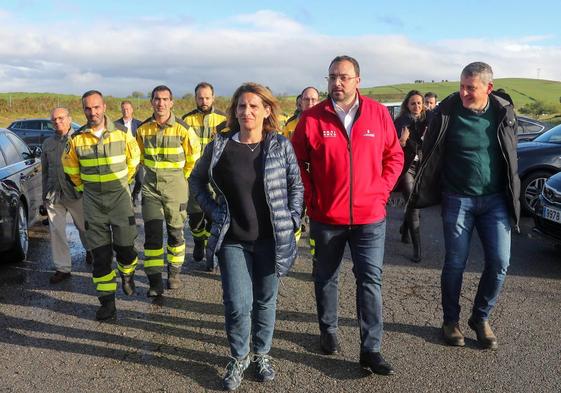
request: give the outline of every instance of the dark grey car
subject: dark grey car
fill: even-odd
[[[542,191],[546,179],[560,171],[561,171],[561,124],[540,135],[532,141],[519,143],[517,151],[518,159],[518,171],[521,182],[521,205],[524,212],[531,213],[534,211],[537,200]]]
[[[535,225],[535,229],[537,232],[553,239],[559,244],[561,241],[561,173],[552,176],[545,182],[543,190],[536,204],[534,219]]]
[[[39,207],[42,203],[42,182],[41,175],[40,148],[27,146],[24,142],[13,133],[8,130],[0,128],[0,253],[5,254],[9,261],[20,261],[26,257],[28,246],[28,226],[32,225],[38,218]]]
[[[30,146],[42,146],[43,141],[54,133],[54,129],[50,119],[42,118],[35,119],[23,119],[12,122],[7,128],[16,134]],[[71,123],[71,127],[76,131],[81,126],[75,123]]]

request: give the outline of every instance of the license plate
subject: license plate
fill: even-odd
[[[545,219],[559,223],[561,223],[561,211],[548,207],[544,207],[543,210],[543,216]]]

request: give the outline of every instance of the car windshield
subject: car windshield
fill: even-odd
[[[534,139],[535,142],[550,143],[561,144],[561,125],[559,125],[555,127],[546,132]]]

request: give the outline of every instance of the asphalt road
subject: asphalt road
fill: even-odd
[[[340,279],[340,336],[342,353],[333,357],[320,354],[311,273],[311,261],[305,239],[301,241],[300,256],[291,275],[283,280],[280,288],[276,330],[271,354],[275,360],[277,377],[273,383],[256,383],[250,367],[239,391],[244,392],[500,392],[560,392],[561,387],[561,254],[550,242],[533,236],[531,219],[523,219],[522,234],[513,236],[512,261],[504,290],[491,320],[500,345],[497,351],[479,349],[474,334],[466,325],[481,269],[482,250],[478,241],[474,242],[464,281],[461,325],[466,335],[466,348],[452,348],[444,345],[440,337],[441,314],[439,281],[443,252],[442,231],[438,207],[422,211],[424,258],[420,265],[410,262],[411,247],[399,242],[398,228],[402,214],[401,208],[389,207],[383,292],[385,327],[383,353],[396,369],[396,376],[384,377],[369,374],[358,366],[359,339],[355,313],[355,283],[347,253]],[[137,274],[137,294],[130,298],[118,293],[118,319],[113,323],[99,323],[93,319],[98,302],[75,230],[69,229],[73,247],[74,274],[70,280],[53,287],[47,280],[52,273],[47,227],[38,226],[33,229],[28,261],[18,264],[2,263],[0,267],[0,392],[191,392],[220,390],[222,377],[229,353],[223,326],[223,313],[219,275],[202,271],[203,265],[189,261],[184,267],[184,289],[166,292],[164,302],[157,304],[146,298],[147,280],[141,268]],[[137,241],[141,250],[142,234]]]

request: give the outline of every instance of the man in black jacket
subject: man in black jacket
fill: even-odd
[[[493,74],[490,66],[480,61],[466,65],[461,75],[460,91],[446,98],[439,106],[425,136],[423,147],[423,160],[417,176],[413,194],[409,202],[414,207],[421,208],[441,203],[446,254],[441,279],[443,318],[442,333],[447,344],[455,346],[464,346],[464,338],[459,326],[460,309],[459,300],[466,262],[468,258],[472,233],[476,227],[483,246],[485,257],[484,267],[468,324],[476,333],[479,342],[483,348],[497,349],[497,340],[488,321],[489,316],[497,300],[505,278],[510,258],[511,236],[511,218],[517,231],[520,212],[519,200],[520,182],[517,173],[516,134],[516,119],[512,104],[500,97],[493,94]]]
[[[141,121],[137,119],[133,118],[133,112],[134,110],[131,102],[127,100],[121,102],[121,108],[122,118],[115,121],[115,125],[116,124],[120,125],[126,128],[128,132],[132,134],[133,137],[136,137],[136,132],[138,127],[141,123]],[[137,198],[140,193],[141,188],[143,181],[144,175],[144,171],[143,166],[139,165],[136,172],[135,177],[134,186],[132,192],[132,200],[135,207]]]

